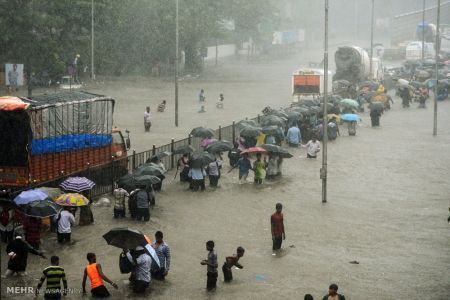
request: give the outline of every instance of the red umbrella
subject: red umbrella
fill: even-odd
[[[251,155],[252,154],[261,153],[265,153],[267,152],[264,148],[260,147],[252,147],[247,149],[246,149],[241,152],[240,151],[240,155],[247,154]]]

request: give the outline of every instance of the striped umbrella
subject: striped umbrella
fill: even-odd
[[[56,198],[55,203],[62,206],[70,206],[75,207],[84,206],[89,204],[89,200],[84,196],[80,194],[76,193],[66,193],[68,194],[63,194]]]
[[[60,185],[63,189],[67,191],[80,192],[92,189],[94,187],[95,183],[92,181],[84,177],[69,177],[60,184]]]

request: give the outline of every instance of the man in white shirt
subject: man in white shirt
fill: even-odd
[[[145,132],[149,132],[150,131],[151,123],[151,118],[150,107],[146,107],[146,111],[144,113],[144,124]]]
[[[307,158],[317,158],[317,154],[320,150],[320,143],[314,136],[305,146],[307,149]]]
[[[191,167],[189,171],[188,175],[191,179],[190,189],[193,191],[198,191],[200,187],[203,192],[205,189],[205,183],[204,178],[206,175],[206,173],[203,168],[193,168]]]
[[[128,251],[127,256],[130,261],[134,265],[133,278],[133,293],[144,293],[148,287],[151,281],[151,274],[150,272],[152,260],[145,250],[143,246],[137,246],[135,250],[135,257],[137,259],[133,260]]]
[[[213,187],[217,187],[220,176],[220,170],[222,166],[223,163],[221,159],[216,158],[216,160],[212,162],[208,165],[208,171],[210,186]]]
[[[57,222],[57,235],[58,243],[61,243],[70,242],[71,238],[71,227],[75,224],[75,220],[74,215],[65,208],[59,213],[59,214],[54,217],[56,222]]]

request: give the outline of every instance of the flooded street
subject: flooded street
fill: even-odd
[[[129,227],[139,229],[151,236],[160,229],[172,251],[172,267],[165,282],[152,282],[149,297],[153,299],[300,299],[308,292],[319,300],[327,293],[329,283],[336,283],[347,299],[375,299],[379,300],[402,299],[449,299],[450,257],[450,226],[448,222],[450,161],[450,101],[439,102],[438,136],[432,137],[433,114],[432,103],[429,99],[427,109],[417,109],[415,104],[408,109],[402,109],[400,98],[395,98],[393,108],[382,116],[380,128],[371,128],[369,114],[365,113],[354,137],[348,135],[345,125],[340,128],[341,136],[328,146],[328,204],[321,204],[320,158],[307,161],[305,149],[290,149],[294,157],[283,162],[283,179],[256,187],[250,183],[239,186],[237,170],[229,172],[228,158],[217,189],[194,193],[169,172],[148,223],[112,218],[112,207],[94,207],[95,225],[73,228],[72,239],[77,242],[71,246],[58,246],[55,234],[46,233],[42,246],[47,256],[60,255],[60,265],[66,269],[69,287],[80,289],[87,252],[95,252],[105,274],[120,285],[118,291],[107,285],[114,299],[134,297],[127,285],[128,274],[120,274],[118,266],[119,249],[107,245],[101,236],[113,227]],[[132,148],[139,152],[169,142],[171,138],[185,138],[193,127],[204,125],[213,128],[256,115],[266,106],[277,107],[289,105],[292,70],[307,63],[296,57],[282,60],[253,62],[233,61],[225,67],[209,68],[202,78],[182,81],[180,85],[180,128],[174,128],[173,84],[169,81],[148,81],[107,83],[88,90],[116,98],[115,124],[131,131]],[[6,295],[6,286],[36,286],[42,270],[49,262],[32,255],[28,259],[27,277],[2,279],[2,299],[31,299],[32,295]],[[270,217],[277,202],[282,202],[287,236],[283,244],[284,251],[276,257],[271,255]],[[206,268],[200,265],[201,260],[206,258],[205,241],[215,240],[219,261],[219,276],[217,292],[210,294],[206,292]],[[234,282],[225,285],[220,268],[226,256],[233,254],[239,245],[245,248],[245,255],[240,261],[245,269],[233,270]],[[150,104],[154,117],[150,134],[144,134],[143,111]],[[199,114],[198,92],[205,88],[207,100],[207,113]],[[225,110],[219,110],[214,107],[220,92],[225,94]],[[156,106],[163,99],[169,100],[166,112],[157,114]],[[2,243],[1,258],[1,273],[6,269],[6,254]],[[71,294],[65,299],[82,299],[81,294]]]

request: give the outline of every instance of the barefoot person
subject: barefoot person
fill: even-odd
[[[231,268],[235,266],[240,269],[244,267],[238,263],[239,259],[243,256],[245,251],[243,247],[238,247],[235,255],[226,257],[226,261],[225,261],[223,266],[222,269],[224,277],[224,282],[231,282],[233,279]]]
[[[284,218],[282,212],[282,204],[277,202],[276,207],[276,212],[271,215],[271,229],[273,245],[273,251],[274,251],[273,255],[277,254],[275,252],[281,249],[282,240],[285,240],[284,222]]]
[[[217,268],[218,268],[217,258],[217,254],[214,250],[214,242],[211,240],[206,243],[206,249],[208,252],[208,256],[206,260],[201,260],[201,265],[207,265],[207,291],[213,291],[216,289],[216,285],[218,276]]]
[[[100,298],[109,297],[110,295],[109,291],[106,288],[103,281],[110,283],[114,288],[118,288],[117,284],[113,282],[104,275],[100,264],[96,263],[96,257],[95,253],[87,253],[87,259],[89,263],[86,267],[84,271],[83,279],[82,284],[83,294],[86,294],[86,280],[88,276],[91,283],[91,292],[92,296]]]

